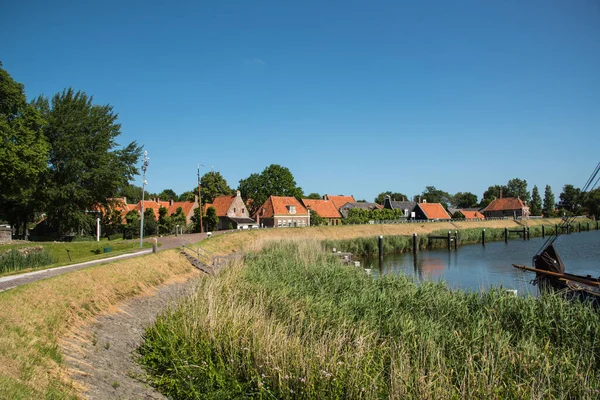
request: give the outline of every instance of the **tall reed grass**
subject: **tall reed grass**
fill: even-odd
[[[16,249],[14,248],[0,255],[0,274],[13,272],[31,268],[37,268],[52,264],[54,260],[48,250],[43,248],[35,249]]]
[[[323,253],[318,242],[280,242],[237,262],[213,279],[205,280],[194,295],[163,315],[145,332],[145,340],[140,349],[141,361],[152,374],[152,382],[168,396],[179,399],[206,398],[358,399],[539,398],[599,398],[600,392],[600,317],[588,304],[570,303],[557,294],[536,297],[513,297],[498,289],[478,294],[449,290],[444,284],[427,282],[417,285],[406,276],[384,276],[374,281],[360,269],[342,266],[334,257]]]

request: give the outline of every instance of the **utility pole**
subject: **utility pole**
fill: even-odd
[[[198,198],[200,210],[200,232],[202,233],[204,232],[203,228],[202,217],[203,211],[201,197],[201,193],[200,174],[200,166],[204,166],[202,164],[198,164],[197,176],[198,184]]]
[[[140,248],[144,247],[143,246],[143,236],[144,216],[144,203],[145,185],[147,184],[146,179],[146,172],[148,164],[149,158],[146,156],[148,155],[147,151],[144,151],[143,163],[142,167],[143,173],[142,189],[143,187],[142,198],[141,212],[140,227]]]

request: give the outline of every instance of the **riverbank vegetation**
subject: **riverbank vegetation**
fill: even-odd
[[[99,313],[106,312],[125,299],[148,292],[157,285],[177,279],[186,279],[197,274],[188,261],[174,251],[166,251],[144,257],[139,257],[118,262],[89,268],[32,283],[0,293],[0,399],[56,399],[77,398],[77,391],[66,370],[61,349],[61,338]]]
[[[509,295],[501,290],[478,293],[451,291],[442,283],[425,283],[417,285],[405,276],[387,276],[374,280],[357,268],[341,266],[335,257],[322,253],[319,243],[312,241],[288,241],[268,245],[264,250],[250,254],[213,279],[204,281],[197,293],[158,319],[156,325],[147,330],[145,343],[140,349],[143,363],[153,375],[153,383],[171,398],[365,398],[402,398],[425,399],[452,398],[597,398],[600,390],[600,315],[586,304],[568,302],[557,295],[524,298]]]

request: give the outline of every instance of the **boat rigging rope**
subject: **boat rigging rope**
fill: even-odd
[[[599,162],[582,189],[580,191],[579,197],[576,199],[579,204],[584,204],[590,195],[590,192],[596,187],[600,181],[600,162]],[[536,257],[538,255],[546,248],[551,244],[553,244],[560,235],[561,228],[564,231],[567,226],[571,224],[574,220],[576,216],[571,216],[564,218],[559,227],[553,235],[548,237],[548,238],[538,251],[536,254]]]

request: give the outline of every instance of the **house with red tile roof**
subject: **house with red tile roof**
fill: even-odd
[[[485,217],[482,213],[477,210],[459,209],[455,211],[458,212],[463,215],[465,219],[476,220],[481,220],[485,219]]]
[[[258,226],[254,220],[250,218],[248,210],[242,198],[239,189],[235,195],[218,196],[210,203],[204,205],[204,214],[205,216],[209,206],[215,208],[219,221],[217,230],[236,229],[246,229]]]
[[[254,218],[260,227],[301,227],[310,226],[310,214],[306,207],[294,197],[290,197],[270,196],[260,208],[254,213]]]
[[[347,203],[352,203],[356,202],[356,201],[353,196],[335,195],[329,195],[325,194],[323,197],[324,200],[330,200],[334,205],[337,210],[339,210]]]
[[[499,198],[492,201],[482,212],[486,218],[501,218],[505,217],[520,218],[529,218],[529,207],[525,205],[520,198]]]
[[[302,199],[303,205],[308,209],[313,211],[322,218],[326,220],[326,225],[341,225],[341,215],[337,208],[331,200],[307,199]]]
[[[421,203],[417,203],[412,211],[415,213],[414,219],[419,220],[440,220],[451,219],[451,217],[448,213],[440,203],[428,203],[425,202]]]

